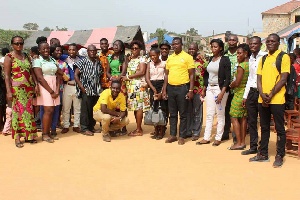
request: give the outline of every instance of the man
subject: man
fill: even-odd
[[[257,89],[257,67],[261,58],[266,54],[266,53],[260,50],[261,46],[262,46],[261,39],[261,38],[257,36],[253,36],[255,37],[250,38],[249,45],[252,53],[249,60],[249,74],[248,79],[243,97],[243,106],[246,107],[248,115],[247,121],[250,137],[250,149],[241,152],[242,155],[257,154],[258,140],[257,120],[258,114],[258,101],[259,93]]]
[[[74,63],[75,71],[75,80],[77,85],[76,89],[78,91],[76,92],[77,96],[81,98],[81,109],[80,114],[81,112],[80,118],[81,130],[83,134],[89,136],[93,136],[94,127],[96,122],[93,118],[93,108],[97,102],[101,91],[101,83],[100,78],[103,72],[101,64],[97,55],[97,48],[93,45],[88,45],[87,52],[88,56]]]
[[[166,61],[168,58],[171,47],[168,41],[166,40],[164,40],[159,46],[161,53],[160,59],[163,61]]]
[[[193,99],[193,94],[195,66],[192,56],[182,50],[182,39],[178,37],[175,37],[172,42],[172,45],[174,52],[172,55],[170,55],[166,63],[165,77],[162,95],[163,99],[168,99],[168,105],[170,116],[170,137],[164,142],[169,143],[174,142],[178,140],[178,144],[182,146],[185,142],[184,139],[187,133],[187,113],[188,101]],[[179,135],[179,139],[176,138],[177,133],[178,111],[180,116]]]
[[[101,52],[99,56],[100,61],[103,68],[103,72],[101,79],[101,85],[103,89],[105,89],[109,87],[109,81],[106,74],[107,70],[108,70],[109,64],[107,57],[113,55],[114,52],[113,51],[108,49],[109,46],[108,41],[106,38],[102,38],[100,41],[100,46]]]
[[[238,65],[237,59],[237,55],[238,37],[235,35],[230,35],[228,38],[228,50],[225,56],[228,56],[231,63],[231,83],[233,80],[234,75],[237,69],[237,63]],[[224,132],[222,136],[222,141],[230,139],[229,138],[229,134],[231,126],[231,117],[229,113],[230,112],[231,102],[233,98],[234,95],[232,90],[230,90],[226,104],[225,111],[225,121]],[[234,133],[233,134],[232,132],[234,144],[236,139]]]
[[[259,92],[258,107],[260,117],[261,135],[261,140],[260,144],[259,151],[255,157],[249,159],[250,162],[265,162],[269,161],[268,151],[268,147],[270,134],[270,124],[271,114],[273,115],[274,121],[276,125],[275,127],[277,134],[277,140],[276,144],[277,148],[277,151],[273,167],[277,168],[282,166],[283,162],[283,158],[285,155],[285,150],[286,136],[284,124],[284,120],[285,94],[286,90],[285,86],[290,69],[290,60],[287,54],[283,55],[281,65],[282,66],[276,66],[276,59],[278,55],[281,51],[278,48],[280,44],[280,37],[276,34],[271,34],[267,37],[266,44],[268,50],[268,54],[263,64],[263,57],[259,62],[257,73],[257,88]],[[280,71],[277,69],[280,67]]]
[[[80,118],[81,100],[76,95],[75,79],[74,74],[75,69],[74,68],[74,63],[80,60],[80,59],[77,55],[78,51],[77,47],[75,43],[73,43],[68,46],[68,56],[65,61],[68,65],[68,72],[70,77],[69,81],[65,82],[63,92],[63,110],[62,114],[63,124],[63,128],[61,132],[63,134],[68,132],[69,131],[70,121],[70,110],[73,102],[74,117],[74,120],[73,131],[79,133],[81,132],[79,127],[80,123]]]
[[[199,139],[203,121],[203,104],[200,98],[204,85],[203,79],[205,63],[202,57],[198,52],[198,44],[196,43],[191,43],[189,47],[188,52],[193,57],[195,64],[195,78],[193,91],[194,95],[192,100],[188,102],[188,106],[187,127],[187,136],[185,137],[192,137],[192,141],[195,141]]]
[[[94,107],[94,118],[102,124],[103,141],[108,142],[112,141],[110,135],[115,135],[114,131],[122,129],[124,127],[129,124],[129,120],[126,116],[126,100],[125,96],[121,93],[120,94],[121,88],[121,82],[117,80],[113,80],[111,84],[111,88],[103,91],[97,103]]]

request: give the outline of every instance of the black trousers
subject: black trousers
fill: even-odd
[[[187,129],[187,115],[188,101],[186,98],[189,88],[189,84],[185,84],[180,86],[176,86],[168,85],[167,87],[168,101],[168,105],[170,117],[169,116],[170,122],[170,135],[172,136],[176,136],[177,134],[178,113],[179,112],[180,119],[179,128],[179,137],[185,138],[186,137]]]
[[[94,127],[96,123],[95,119],[93,117],[93,108],[97,102],[99,98],[99,96],[89,96],[85,94],[82,94],[81,108],[80,121],[81,127],[81,131],[93,131]]]
[[[277,141],[276,145],[277,149],[277,155],[283,157],[285,156],[285,152],[286,134],[284,124],[284,117],[285,105],[283,104],[270,104],[269,107],[263,107],[261,103],[260,102],[258,106],[260,118],[261,134],[261,140],[259,150],[262,155],[267,156],[268,156],[268,148],[270,133],[270,123],[271,115],[272,113],[275,124],[275,128],[277,133]]]
[[[258,109],[258,102],[259,92],[255,89],[250,88],[250,90],[247,97],[246,106],[247,112],[248,114],[247,121],[250,137],[250,149],[255,150],[257,150],[258,144],[258,131],[257,127]]]
[[[228,98],[226,103],[225,112],[225,121],[224,132],[222,136],[222,138],[226,138],[229,137],[229,134],[231,126],[231,117],[229,113],[230,111],[231,104],[234,94],[230,92],[229,93]],[[234,133],[233,135],[232,133],[233,137],[235,137]]]
[[[166,114],[166,116],[167,120],[169,115],[168,106],[168,101],[166,100],[158,100],[160,101],[155,101],[154,104],[154,110],[157,111],[159,104],[160,103],[161,108]],[[162,90],[163,85],[164,81],[165,80],[159,80],[155,81],[151,81],[152,84],[155,88],[158,93],[160,93]],[[153,105],[154,98],[153,97],[154,94],[152,89],[150,89],[150,104]]]
[[[200,94],[194,94],[194,96],[192,100],[188,101],[188,106],[187,125],[187,135],[189,136],[193,135],[196,136],[200,136],[201,128],[202,130],[203,118],[203,104],[200,99]]]

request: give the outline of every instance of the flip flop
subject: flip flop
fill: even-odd
[[[20,142],[15,141],[15,144],[17,148],[23,148],[25,146],[19,141]]]

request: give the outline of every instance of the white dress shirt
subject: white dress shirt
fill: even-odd
[[[256,88],[257,88],[257,67],[260,60],[263,56],[267,54],[267,52],[259,51],[255,59],[252,53],[251,57],[250,55],[249,64],[249,74],[245,90],[243,97],[246,100],[251,87]]]

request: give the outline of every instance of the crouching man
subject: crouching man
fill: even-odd
[[[94,108],[93,116],[96,121],[101,122],[102,125],[103,141],[107,142],[111,142],[111,135],[116,135],[115,131],[121,129],[125,126],[129,124],[129,120],[126,116],[126,99],[124,95],[120,92],[121,88],[121,84],[119,80],[114,80],[111,84],[111,88],[107,89],[102,92],[98,101]]]

